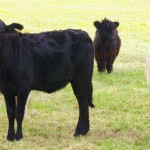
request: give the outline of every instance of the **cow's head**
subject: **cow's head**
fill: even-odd
[[[101,21],[102,22],[96,21],[94,23],[95,28],[96,26],[97,32],[99,32],[100,35],[102,40],[109,41],[114,40],[114,38],[113,31],[119,26],[119,22],[113,22],[105,18],[105,19]]]
[[[5,33],[18,34],[20,30],[21,31],[23,29],[23,25],[22,25],[18,23],[13,23],[9,25],[6,25],[1,19],[0,21],[0,33]]]

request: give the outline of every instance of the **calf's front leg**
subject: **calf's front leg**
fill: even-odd
[[[15,100],[15,96],[9,93],[5,92],[2,91],[2,92],[4,95],[6,105],[8,120],[9,124],[8,129],[7,140],[10,141],[14,141],[15,131],[14,127],[15,115],[15,111],[16,105]]]
[[[16,113],[15,115],[17,123],[17,129],[15,137],[16,140],[21,140],[19,139],[23,138],[22,128],[22,124],[24,116],[26,101],[28,97],[28,95],[30,91],[27,89],[22,89],[20,90],[19,90],[17,98],[17,104]]]

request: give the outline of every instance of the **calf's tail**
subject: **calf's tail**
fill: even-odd
[[[89,105],[92,109],[93,108],[96,106],[92,103],[89,103]]]

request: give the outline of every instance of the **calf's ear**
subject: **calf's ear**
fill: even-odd
[[[114,22],[115,26],[116,29],[119,25],[119,22]]]
[[[22,25],[18,23],[13,23],[11,24],[6,26],[5,28],[6,32],[10,33],[14,31],[16,29],[21,31],[23,29],[23,25]]]
[[[99,21],[95,21],[94,24],[94,26],[98,29],[100,29],[101,23]]]
[[[24,27],[23,26],[23,25],[16,23],[15,26],[15,28],[21,31]]]
[[[22,26],[24,25],[22,25],[18,23],[13,23],[9,26],[13,26],[11,27],[19,30],[21,31],[24,27]]]

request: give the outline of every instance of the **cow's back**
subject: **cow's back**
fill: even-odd
[[[69,30],[47,32],[39,34],[25,34],[20,36],[22,48],[23,46],[24,52],[23,56],[25,61],[22,64],[28,63],[27,62],[31,64],[30,67],[32,71],[28,72],[29,68],[25,68],[26,72],[31,76],[32,88],[36,90],[46,91],[48,92],[52,92],[67,85],[68,82],[70,82],[74,75],[75,74],[76,74],[82,69],[87,67],[91,73],[92,75],[93,59],[94,52],[93,48],[92,41],[86,32],[80,30],[76,30],[68,29]],[[29,51],[29,53],[26,52]]]

